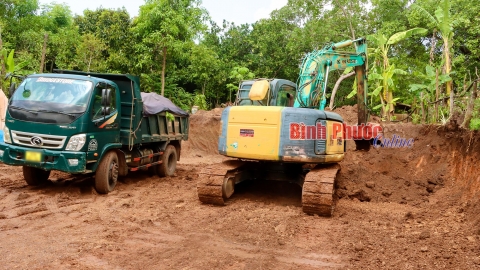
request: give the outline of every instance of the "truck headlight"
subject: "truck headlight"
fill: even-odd
[[[3,129],[4,135],[4,142],[10,144],[12,143],[11,137],[9,129],[8,129],[5,125]]]
[[[86,139],[86,134],[77,134],[79,135],[75,135],[70,138],[67,145],[65,149],[67,151],[78,151],[85,145]]]

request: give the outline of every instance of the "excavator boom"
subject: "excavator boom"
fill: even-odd
[[[335,70],[343,70],[351,67],[355,68],[357,80],[357,99],[359,111],[358,118],[358,124],[367,123],[367,117],[365,105],[366,103],[366,83],[367,47],[365,39],[361,38],[362,39],[350,40],[328,45],[321,50],[316,50],[307,54],[303,61],[302,67],[298,78],[297,89],[297,97],[295,100],[294,107],[309,108],[317,108],[324,111],[326,104],[327,84],[329,72]],[[350,52],[338,51],[341,49],[355,44],[356,52]]]

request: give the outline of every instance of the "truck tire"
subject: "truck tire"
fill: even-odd
[[[37,186],[43,184],[47,182],[51,171],[46,171],[38,168],[26,166],[23,166],[23,172],[24,178],[27,184],[33,186]]]
[[[100,163],[96,171],[95,178],[95,188],[98,193],[103,194],[107,194],[112,191],[115,187],[118,179],[119,163],[118,157],[115,151],[107,152],[100,162]]]
[[[163,156],[162,154],[160,158],[162,162],[162,163],[158,165],[157,172],[158,172],[158,176],[162,177],[169,176],[173,176],[175,172],[176,168],[177,158],[177,153],[176,148],[172,145],[168,145],[165,150]]]

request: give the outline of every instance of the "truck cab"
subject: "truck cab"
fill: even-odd
[[[92,170],[93,160],[98,159],[98,151],[112,143],[120,143],[119,130],[120,117],[118,116],[121,112],[118,86],[114,82],[98,78],[75,75],[53,74],[42,74],[28,76],[20,85],[11,97],[7,109],[4,136],[6,147],[0,146],[3,163],[21,164],[26,163],[33,167],[40,167],[46,170],[60,170],[75,173],[84,173]]]
[[[86,174],[95,173],[95,187],[98,193],[109,193],[115,187],[118,177],[126,175],[128,171],[143,169],[152,171],[160,176],[172,176],[175,170],[175,165],[180,156],[181,140],[188,139],[188,113],[178,109],[172,103],[169,108],[182,114],[167,118],[166,112],[150,115],[145,114],[139,77],[127,74],[105,74],[58,70],[57,73],[32,75],[27,77],[11,95],[7,109],[4,131],[4,144],[0,144],[0,161],[8,165],[23,166],[24,177],[28,185],[39,185],[48,180],[51,170],[56,170],[74,174]]]

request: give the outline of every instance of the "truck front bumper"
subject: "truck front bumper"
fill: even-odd
[[[27,166],[39,168],[46,170],[56,170],[71,173],[86,173],[86,153],[82,152],[60,151],[44,149],[22,147],[10,144],[0,143],[0,161],[8,165],[19,166]]]

